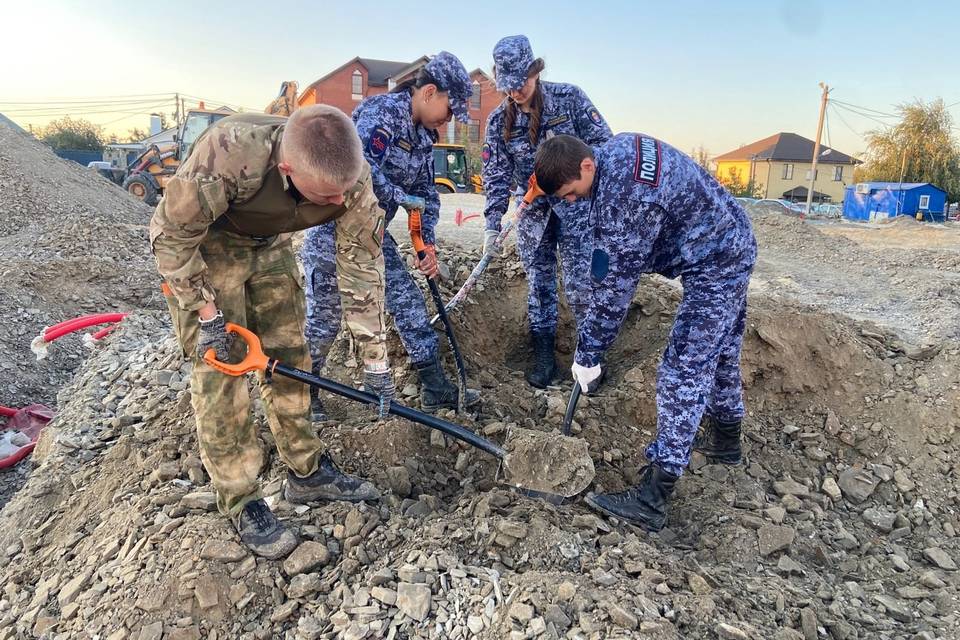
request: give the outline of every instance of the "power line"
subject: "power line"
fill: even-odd
[[[41,98],[31,101],[0,101],[0,104],[40,104],[44,103],[59,104],[82,102],[109,102],[117,100],[136,99],[140,98],[147,99],[154,99],[168,96],[172,97],[174,93],[170,92],[168,93],[144,94],[137,94],[109,96],[72,97],[66,98]]]
[[[94,105],[83,107],[71,107],[67,106],[46,108],[42,109],[18,109],[10,110],[3,112],[9,115],[17,115],[25,117],[41,117],[63,113],[89,114],[100,113],[119,112],[123,110],[152,108],[156,106],[162,106],[171,104],[172,100],[166,100],[162,102],[148,102],[132,104],[100,105]]]
[[[872,113],[883,117],[898,118],[901,117],[896,115],[884,112],[870,108],[857,105],[838,100],[833,100],[834,103],[854,109],[858,110]]]
[[[832,143],[830,134],[829,117],[829,110],[826,110],[824,116],[825,114],[825,135],[827,142],[827,147],[832,148]]]
[[[884,127],[890,127],[891,125],[865,113],[850,108],[842,104],[834,102],[836,107],[843,109],[858,116],[866,118]]]
[[[865,135],[855,130],[843,116],[841,112],[837,110],[837,107],[831,103],[832,108],[834,113],[847,128],[853,133],[859,137],[863,138]]]
[[[251,111],[257,111],[259,110],[233,103],[224,101],[205,98],[181,93],[181,97],[194,101],[212,104],[218,104],[224,106]]]
[[[82,116],[112,114],[124,113],[132,115],[143,114],[148,114],[152,111],[160,109],[161,107],[169,105],[169,101],[150,105],[145,105],[141,110],[131,110],[131,107],[126,107],[119,109],[98,109],[88,110],[70,109],[42,113],[9,111],[4,114],[10,117],[31,118],[36,118],[40,117],[47,118],[66,116]]]
[[[33,110],[67,108],[75,107],[80,108],[92,106],[112,105],[139,104],[151,102],[155,102],[162,99],[173,100],[173,94],[167,95],[160,95],[148,98],[116,100],[82,101],[65,101],[61,102],[51,101],[17,102],[4,102],[0,101],[0,106],[7,105],[11,105],[14,110]]]

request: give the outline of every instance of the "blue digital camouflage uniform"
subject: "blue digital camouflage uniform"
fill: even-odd
[[[421,213],[423,241],[429,245],[436,245],[435,228],[439,218],[439,197],[434,184],[433,149],[433,133],[412,121],[411,92],[404,91],[373,96],[362,101],[352,115],[371,170],[373,189],[388,224],[396,215],[401,201],[408,195],[423,197],[427,206]],[[389,232],[384,234],[383,246],[386,278],[386,308],[393,317],[402,342],[412,362],[421,363],[435,358],[438,348],[437,336],[429,324],[430,320],[423,295],[408,270],[394,238]],[[334,339],[340,322],[339,305],[333,261],[329,258],[333,245],[332,229],[327,224],[308,230],[302,254],[307,274],[307,336],[311,343]],[[437,82],[438,88],[448,92],[452,113],[463,122],[467,116],[467,101],[472,90],[472,84],[464,67],[452,54],[440,52],[427,63],[426,69]]]
[[[519,110],[507,140],[504,136],[504,120],[507,101],[500,105],[489,115],[483,149],[483,180],[486,196],[484,215],[487,229],[500,230],[502,217],[508,209],[511,184],[525,188],[533,171],[534,157],[539,143],[557,134],[573,135],[590,145],[600,145],[612,136],[611,129],[583,91],[575,85],[540,81],[543,94],[543,107],[536,144],[531,144],[529,136],[530,115]],[[528,277],[528,315],[531,332],[556,332],[558,310],[556,249],[559,245],[563,268],[565,293],[577,319],[583,315],[582,293],[588,284],[585,275],[590,256],[590,237],[587,220],[588,205],[579,202],[570,204],[555,198],[540,198],[525,210],[517,226],[518,250]],[[520,88],[527,79],[527,71],[534,60],[529,42],[525,36],[511,36],[501,40],[494,49],[497,89],[503,91]]]
[[[704,411],[723,422],[739,421],[744,415],[739,359],[745,324],[747,288],[756,256],[756,242],[747,213],[719,183],[683,153],[651,137],[640,134],[619,134],[596,151],[597,172],[590,201],[595,247],[591,265],[592,281],[589,310],[580,328],[576,362],[583,366],[596,366],[617,335],[642,273],[656,273],[682,280],[683,296],[659,370],[657,386],[658,435],[646,452],[647,458],[679,476],[689,461],[690,448]]]

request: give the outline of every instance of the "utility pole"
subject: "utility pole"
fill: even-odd
[[[800,217],[802,221],[810,212],[817,172],[817,168],[820,146],[821,137],[828,98],[830,88],[822,82],[818,84],[822,89],[822,93],[819,116],[812,161],[812,166],[809,186],[805,209]]]
[[[902,162],[899,183],[896,215],[899,216],[902,212],[902,202],[903,198],[902,187],[905,170],[908,149],[905,148],[902,154]]]
[[[175,126],[179,129],[180,119],[180,106],[179,93],[175,93]]]

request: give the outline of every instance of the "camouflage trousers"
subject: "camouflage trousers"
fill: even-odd
[[[592,235],[589,223],[589,203],[584,201],[570,203],[551,200],[551,206],[525,212],[517,228],[518,248],[528,281],[528,318],[531,332],[556,332],[558,320],[557,259],[558,248],[562,265],[564,292],[578,325],[584,316],[586,293],[589,289],[590,259],[592,252]]]
[[[424,296],[407,267],[394,239],[388,231],[383,238],[386,309],[393,318],[402,342],[412,362],[417,363],[433,360],[438,350],[438,337],[431,326]],[[306,335],[311,342],[327,340],[332,341],[340,327],[340,303],[334,258],[333,224],[311,228],[308,232],[302,251],[307,279],[307,324]]]
[[[646,457],[675,475],[681,475],[689,461],[692,443],[704,413],[724,422],[740,421],[744,414],[740,365],[740,356],[745,325],[748,286],[753,263],[752,257],[739,271],[726,277],[704,274],[683,277],[683,297],[678,309],[668,344],[658,370],[657,387],[658,432],[656,440],[646,449]]]
[[[211,229],[200,249],[216,294],[216,302],[226,321],[245,326],[259,336],[265,353],[291,366],[304,369],[309,368],[309,354],[303,337],[304,311],[302,283],[289,235],[262,240]],[[195,355],[199,331],[198,312],[181,310],[174,298],[168,296],[167,301],[177,335],[185,355],[193,360],[191,391],[202,461],[217,491],[220,512],[232,516],[238,514],[246,503],[261,496],[258,475],[264,461],[250,407],[246,376],[232,377],[216,371]],[[276,375],[268,384],[260,371],[258,378],[260,393],[267,419],[281,458],[288,467],[302,477],[314,473],[323,446],[314,432],[308,414],[309,398],[307,385]],[[240,361],[245,351],[242,341],[236,341],[231,353],[231,361]]]

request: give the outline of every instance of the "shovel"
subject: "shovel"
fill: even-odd
[[[417,423],[473,446],[499,459],[510,484],[533,495],[557,502],[581,493],[592,481],[595,475],[594,465],[589,455],[586,441],[556,434],[518,428],[509,431],[504,448],[461,426],[415,410],[391,400],[389,413]],[[266,355],[257,336],[247,329],[232,323],[226,323],[226,331],[237,335],[246,343],[247,353],[242,361],[236,364],[217,361],[214,349],[208,350],[202,358],[208,365],[227,375],[238,376],[254,371],[263,371],[268,381],[273,374],[278,374],[364,404],[378,405],[379,400],[377,396],[286,365]]]
[[[581,392],[581,388],[578,382],[575,379],[563,420],[561,432],[564,436],[569,436],[571,431],[572,421]]]
[[[453,353],[459,379],[457,413],[465,413],[465,396],[467,384],[465,368],[460,350],[455,337],[451,323],[447,316],[441,295],[435,279],[428,277],[427,281],[438,315],[442,319],[449,344]],[[426,246],[422,238],[421,215],[420,210],[413,210],[409,212],[408,223],[412,244],[418,258],[422,261],[426,256]]]
[[[528,206],[538,197],[546,194],[537,186],[535,174],[530,176],[528,183],[528,189],[518,207],[513,218],[504,224],[494,243],[495,251],[483,255],[459,290],[446,304],[444,311],[448,314],[462,302],[473,288],[492,260],[496,251],[500,249],[513,227],[520,218],[524,209]],[[431,326],[441,317],[440,311],[431,320]]]

